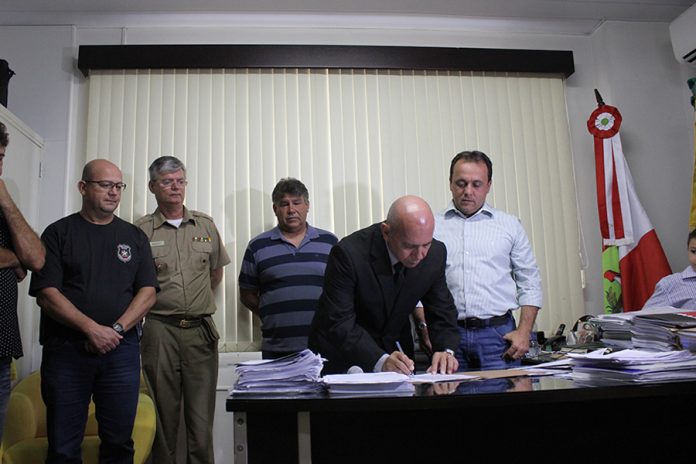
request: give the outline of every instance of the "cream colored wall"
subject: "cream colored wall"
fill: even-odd
[[[334,28],[289,24],[222,26],[211,19],[213,25],[206,27],[200,24],[190,27],[163,23],[159,28],[144,24],[122,28],[130,19],[115,17],[102,19],[96,27],[48,26],[0,27],[0,43],[19,44],[2,52],[18,74],[10,83],[10,108],[46,137],[45,172],[41,187],[42,204],[38,227],[42,228],[66,212],[76,209],[78,198],[72,193],[84,153],[84,137],[86,93],[85,80],[75,68],[76,44],[161,43],[273,43],[402,45],[560,49],[573,51],[576,71],[566,82],[566,99],[577,183],[581,230],[585,246],[581,252],[586,265],[584,297],[587,312],[597,312],[601,306],[600,245],[596,208],[592,141],[586,130],[586,119],[595,106],[592,88],[599,87],[607,102],[620,107],[624,117],[623,141],[638,190],[664,244],[672,267],[679,269],[686,265],[683,248],[688,210],[689,174],[692,168],[693,140],[688,92],[683,79],[692,71],[674,60],[669,40],[668,25],[663,23],[606,23],[591,36],[519,34],[499,32],[469,32],[449,29],[440,31],[433,24],[407,29],[381,27],[345,22]],[[668,155],[655,156],[656,150]]]
[[[624,118],[622,140],[638,193],[662,240],[673,268],[680,269],[687,265],[684,252],[693,156],[693,112],[688,102],[689,92],[685,83],[687,77],[696,75],[696,69],[680,65],[673,58],[667,24],[609,22],[600,27],[592,36],[519,34],[500,32],[469,32],[453,29],[440,29],[431,23],[402,28],[383,25],[372,27],[368,21],[349,20],[320,27],[307,23],[242,24],[226,25],[211,17],[208,25],[199,23],[187,28],[185,18],[176,23],[152,14],[149,20],[102,16],[91,26],[0,26],[1,55],[17,73],[10,83],[9,108],[46,139],[43,161],[44,173],[40,186],[41,203],[36,227],[41,229],[54,220],[77,208],[77,197],[73,192],[84,155],[86,84],[75,65],[78,44],[195,43],[264,43],[398,45],[556,49],[573,50],[576,72],[566,82],[566,99],[577,187],[580,224],[585,246],[580,251],[586,266],[585,308],[588,313],[597,313],[602,306],[600,243],[596,206],[592,139],[587,132],[586,120],[595,106],[593,89],[598,86],[607,102],[620,108]],[[216,440],[223,443],[226,437],[223,430]],[[137,21],[136,27],[122,27]]]

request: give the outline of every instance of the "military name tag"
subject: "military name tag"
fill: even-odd
[[[151,247],[165,246],[165,241],[161,240],[159,241],[154,241],[150,242]]]

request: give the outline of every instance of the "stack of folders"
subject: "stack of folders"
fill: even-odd
[[[411,396],[415,393],[415,387],[410,381],[410,376],[394,372],[382,372],[379,373],[341,374],[327,375],[323,377],[323,381],[326,385],[331,396]]]
[[[631,331],[633,313],[618,313],[616,314],[603,314],[591,319],[591,323],[599,327],[601,335],[600,341],[606,346],[619,349],[632,348]]]
[[[696,380],[696,355],[684,350],[659,352],[631,349],[613,352],[609,349],[600,349],[587,354],[567,354],[572,360],[572,379],[578,383],[596,386],[601,385],[612,385],[618,383],[639,384]]]
[[[684,350],[688,350],[692,352],[696,352],[696,327],[692,328],[686,328],[678,330],[677,334],[679,339],[680,344]]]
[[[230,392],[234,395],[254,394],[271,395],[293,395],[323,392],[323,385],[320,381],[320,373],[323,366],[323,359],[306,348],[299,353],[272,360],[256,360],[243,362],[236,365],[235,370],[238,378]]]
[[[681,349],[677,332],[680,328],[670,321],[672,314],[686,313],[683,309],[668,307],[655,307],[632,312],[600,315],[591,320],[599,327],[601,332],[601,342],[606,346],[617,349],[636,348],[648,349],[661,351],[666,350]]]
[[[683,330],[692,328],[696,328],[696,312],[681,311],[673,313],[662,313],[637,315],[633,320],[633,325],[631,329],[632,339],[634,348],[657,351],[679,350],[687,347],[682,344],[680,335]],[[691,344],[685,339],[687,345]]]

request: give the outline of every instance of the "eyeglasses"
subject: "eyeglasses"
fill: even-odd
[[[185,187],[188,183],[186,179],[181,178],[179,179],[166,179],[158,180],[157,183],[163,188],[171,188],[175,183],[177,187]]]
[[[83,180],[83,182],[88,183],[93,183],[97,185],[101,189],[105,191],[110,191],[114,188],[119,192],[120,192],[126,189],[126,184],[122,182],[114,183],[116,182],[107,181],[87,180]]]

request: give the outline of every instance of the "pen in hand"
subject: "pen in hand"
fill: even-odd
[[[397,339],[396,343],[395,343],[398,350],[404,357],[410,361],[410,358],[407,357],[404,352],[399,341]],[[412,376],[413,372],[413,371],[411,371],[410,373]]]

